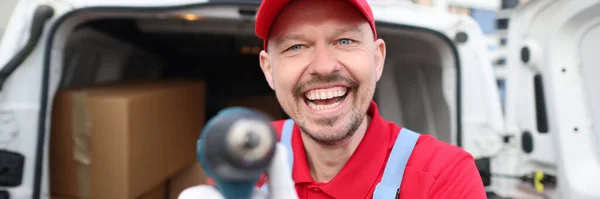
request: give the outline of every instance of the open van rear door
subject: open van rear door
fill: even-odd
[[[378,84],[378,93],[376,97],[381,107],[380,111],[383,117],[418,132],[432,134],[438,139],[462,147],[476,158],[488,158],[497,154],[503,144],[502,137],[505,131],[501,105],[495,77],[485,38],[479,25],[470,16],[463,16],[402,1],[373,1],[371,3],[375,18],[379,23],[378,28],[381,36],[385,39],[387,48],[391,51],[403,46],[407,52],[405,56],[388,56],[382,78]],[[409,39],[396,43],[393,37],[386,38],[388,32],[394,29],[410,30],[404,36]],[[443,123],[448,115],[452,121],[448,124]],[[441,72],[433,72],[433,68],[441,68]],[[412,43],[418,40],[427,41],[427,43]],[[446,106],[450,107],[448,112],[444,112]],[[435,94],[440,89],[442,94]],[[399,108],[393,104],[401,104]]]
[[[600,77],[600,66],[600,1],[579,0],[559,1],[535,0],[515,9],[510,19],[508,42],[506,121],[508,129],[519,141],[518,147],[508,150],[511,154],[503,161],[497,163],[495,172],[513,175],[521,175],[539,170],[556,177],[556,189],[545,185],[545,190],[539,186],[536,192],[533,187],[525,188],[518,186],[519,181],[495,179],[496,190],[500,195],[523,198],[538,194],[542,197],[583,199],[590,198],[600,198],[600,128]],[[533,194],[522,195],[528,192]]]
[[[49,27],[57,17],[70,10],[70,6],[61,1],[43,0],[19,0],[15,7],[2,34],[0,50],[0,198],[41,198],[42,186],[43,173],[40,169],[46,159],[39,155],[46,152],[46,139],[37,136],[40,114],[40,110],[48,108],[44,105],[40,106],[41,94],[42,80],[42,66],[46,56],[44,56]]]

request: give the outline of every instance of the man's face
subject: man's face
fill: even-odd
[[[268,42],[268,52],[262,51],[260,57],[261,67],[269,84],[275,91],[278,99],[283,108],[296,123],[300,129],[314,140],[323,144],[334,144],[351,136],[366,118],[366,112],[374,94],[376,83],[380,78],[385,57],[385,45],[382,39],[375,40],[370,26],[362,14],[354,7],[344,0],[295,0],[283,9],[273,24]]]

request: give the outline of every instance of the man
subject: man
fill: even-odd
[[[281,145],[287,146],[289,154],[293,157],[290,169],[295,189],[300,199],[313,199],[394,198],[398,196],[403,199],[432,198],[471,199],[486,198],[484,187],[471,155],[457,147],[437,140],[427,134],[420,135],[381,118],[376,104],[373,100],[376,84],[382,74],[386,52],[385,42],[378,38],[371,9],[365,0],[263,0],[257,15],[256,33],[265,43],[265,50],[260,53],[260,64],[269,85],[274,90],[281,105],[292,120],[273,122],[273,126],[279,131]],[[181,195],[193,196],[195,188],[190,188]],[[196,195],[206,197],[208,192],[197,190]],[[288,177],[269,175],[270,180]],[[203,185],[203,190],[210,189]]]

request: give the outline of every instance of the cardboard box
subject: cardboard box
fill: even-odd
[[[205,121],[205,84],[201,82],[172,80],[168,81],[155,81],[135,82],[76,89],[62,90],[57,93],[53,107],[50,141],[50,178],[51,194],[60,196],[90,199],[131,199],[140,197],[177,172],[196,161],[196,143]]]
[[[178,173],[171,178],[169,185],[169,199],[177,199],[180,193],[186,189],[195,186],[199,185],[206,184],[206,178],[199,162],[196,162]]]
[[[161,183],[153,188],[152,190],[143,194],[137,198],[135,199],[167,199],[168,195],[167,196],[168,187],[168,183],[164,182],[165,183]]]
[[[284,112],[275,95],[262,95],[260,96],[255,96],[228,100],[227,105],[228,107],[235,106],[242,106],[257,109],[264,112],[270,116],[274,120],[279,120],[284,119]]]
[[[135,199],[168,199],[167,190],[168,192],[168,185],[166,182],[158,185],[148,192],[143,194],[137,198]],[[54,199],[80,199],[82,198],[72,197],[67,197],[55,195],[53,195],[49,198]]]

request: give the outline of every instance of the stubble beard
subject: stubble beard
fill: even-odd
[[[308,135],[311,139],[319,144],[329,146],[335,145],[346,140],[354,135],[364,120],[366,113],[361,114],[357,107],[353,107],[349,113],[350,119],[349,123],[338,130],[333,128],[332,131],[321,131],[317,132],[310,129],[307,125],[297,124],[301,131]],[[327,118],[322,118],[314,120],[314,124],[320,126],[325,126],[334,127],[344,115]]]

